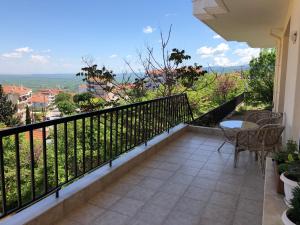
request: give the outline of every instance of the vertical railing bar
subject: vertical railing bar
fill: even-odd
[[[128,149],[127,150],[128,146],[128,135],[129,137],[128,132],[129,134],[128,129],[128,121],[129,111],[128,113],[129,109],[127,107],[126,110],[126,135],[125,146],[126,144],[125,149],[126,153]]]
[[[116,120],[115,128],[116,132],[115,133],[115,156],[118,156],[118,129],[119,123],[118,125],[119,115],[118,116],[119,112],[117,110],[116,112],[116,118],[115,122]]]
[[[138,140],[137,141],[139,145],[141,142],[141,121],[142,117],[141,112],[142,105],[139,105],[138,110],[139,108],[138,113]]]
[[[75,177],[77,177],[78,173],[77,157],[77,121],[75,118],[74,123],[74,169]]]
[[[46,127],[44,127],[42,128],[43,144],[43,160],[44,166],[43,164],[44,168],[44,190],[46,194],[48,191],[48,179],[47,162],[47,156],[46,139]]]
[[[153,104],[153,108],[154,122],[154,136],[158,135],[157,134],[157,101],[154,101]]]
[[[21,171],[20,164],[20,155],[19,149],[20,151],[19,140],[19,135],[17,132],[15,135],[16,157],[16,170],[17,186],[17,192],[18,204],[18,208],[20,208],[22,204],[21,187],[21,182],[20,169]]]
[[[100,121],[101,117],[100,119],[100,114],[98,114],[97,119],[97,164],[99,167],[100,163],[100,129],[101,131]]]
[[[0,164],[1,182],[1,187],[2,209],[2,215],[6,215],[7,212],[6,207],[6,195],[5,178],[4,161],[4,157],[3,140],[1,136],[0,139]]]
[[[133,112],[133,108],[131,105],[130,110],[130,132],[129,145],[129,149],[133,148],[132,147],[132,138],[133,134],[132,136],[133,128],[132,130],[133,126],[133,114],[132,110]]]
[[[123,125],[124,121],[123,122],[124,118],[124,111],[125,110],[121,109],[121,130],[120,145],[120,149],[122,154],[123,152],[123,127],[124,123]]]
[[[65,166],[64,164],[65,170],[65,180],[67,183],[69,179],[68,170],[68,129],[67,122],[64,122],[64,140],[65,156]]]
[[[135,106],[134,115],[134,146],[138,145],[137,144],[137,131],[136,133],[137,129],[137,106]]]
[[[163,100],[160,100],[160,133],[164,132],[163,131]]]
[[[108,161],[107,160],[107,113],[105,113],[104,116],[104,147],[103,145],[104,149],[104,162]]]
[[[86,117],[82,118],[82,153],[83,169],[83,173],[85,173],[86,169],[85,158],[86,144],[85,135],[86,137],[85,132],[85,118]]]
[[[110,140],[109,155],[109,163],[110,167],[112,166],[113,152],[112,153],[113,149],[113,114],[114,113],[110,112],[110,128],[109,126],[110,132]]]
[[[93,167],[93,146],[94,148],[93,143],[93,137],[94,139],[93,134],[93,116],[91,116],[90,119],[90,169],[94,168]]]
[[[30,149],[30,162],[31,160],[30,166],[31,182],[31,196],[32,200],[35,200],[35,183],[34,166],[35,162],[34,153],[34,147],[33,134],[33,130],[30,130],[29,133]]]
[[[58,169],[58,151],[57,134],[57,124],[54,124],[54,157],[55,163],[54,161],[55,167],[55,184],[57,188],[59,184]],[[56,193],[56,196],[58,196],[58,190]]]
[[[144,129],[143,133],[144,131],[144,136],[143,138],[146,146],[147,143],[146,143],[148,139],[147,134],[147,117],[148,109],[148,105],[149,104],[145,103],[143,109],[143,119],[144,117],[143,121],[144,119],[143,125]]]

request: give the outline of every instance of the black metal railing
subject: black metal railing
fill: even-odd
[[[243,93],[235,97],[231,100],[208,112],[197,118],[191,122],[192,125],[199,126],[203,126],[212,127],[216,125],[223,119],[227,116],[234,111],[237,106],[244,101],[245,95],[245,93]]]
[[[0,131],[0,164],[1,188],[0,204],[1,218],[22,209],[55,192],[58,198],[59,189],[87,173],[106,164],[112,165],[115,158],[141,144],[145,144],[153,137],[183,122],[191,122],[192,114],[186,94],[182,94],[107,109],[62,118],[24,126],[16,127]]]

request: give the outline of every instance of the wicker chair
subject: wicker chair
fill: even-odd
[[[248,150],[256,153],[260,162],[262,173],[264,173],[265,161],[266,156],[270,153],[278,151],[281,146],[281,137],[284,127],[279,124],[266,124],[261,127],[257,130],[242,130],[237,133],[236,138],[235,144],[234,167],[237,167],[239,153],[243,151]]]
[[[276,123],[281,124],[283,119],[283,115],[282,113],[274,112],[266,110],[258,110],[256,111],[252,111],[245,116],[245,120],[248,121],[256,123],[261,120],[264,119],[272,118],[277,119]]]

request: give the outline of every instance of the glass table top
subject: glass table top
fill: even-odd
[[[234,129],[232,128],[249,129],[255,129],[259,127],[257,124],[252,122],[239,120],[226,120],[228,121],[224,121],[220,123],[220,126],[223,128],[230,128]]]

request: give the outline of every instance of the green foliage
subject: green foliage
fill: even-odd
[[[71,94],[64,92],[59,93],[57,96],[56,94],[55,100],[55,104],[59,104],[57,103],[67,101],[72,101],[72,97]]]
[[[290,220],[296,224],[296,225],[300,225],[300,187],[295,187],[292,192],[293,196],[290,203],[291,208],[288,210],[287,214]]]
[[[67,101],[61,101],[57,103],[57,107],[62,114],[66,115],[70,115],[75,112],[76,108],[76,106],[73,102]]]
[[[292,180],[298,182],[300,182],[300,161],[293,161],[288,164],[288,168],[285,174],[286,176],[287,177]]]
[[[34,121],[37,122],[42,122],[43,120],[43,114],[39,112],[37,112],[33,114],[34,116]]]
[[[15,116],[14,116],[17,111],[17,107],[8,99],[8,97],[3,91],[2,85],[0,83],[0,123],[3,123],[8,126],[14,126],[20,124],[20,119]]]
[[[84,92],[86,93],[77,94],[73,96],[73,100],[76,105],[82,110],[80,111],[86,112],[101,108],[104,106],[103,101],[101,101],[98,99],[93,97],[93,95],[89,92]]]
[[[26,118],[25,119],[26,125],[31,124],[31,119],[30,110],[27,104],[26,109]]]
[[[287,171],[289,166],[290,165],[286,163],[282,163],[278,165],[278,173],[281,174]]]
[[[300,160],[300,156],[298,150],[298,146],[296,142],[292,140],[288,140],[286,145],[284,149],[275,153],[273,159],[277,161],[278,164],[284,163],[288,163],[294,161]]]
[[[272,106],[273,96],[273,88],[275,69],[276,54],[275,49],[265,49],[260,52],[259,57],[255,58],[250,61],[250,68],[248,78],[249,81],[250,95],[248,99],[251,104],[255,104],[264,103]]]

